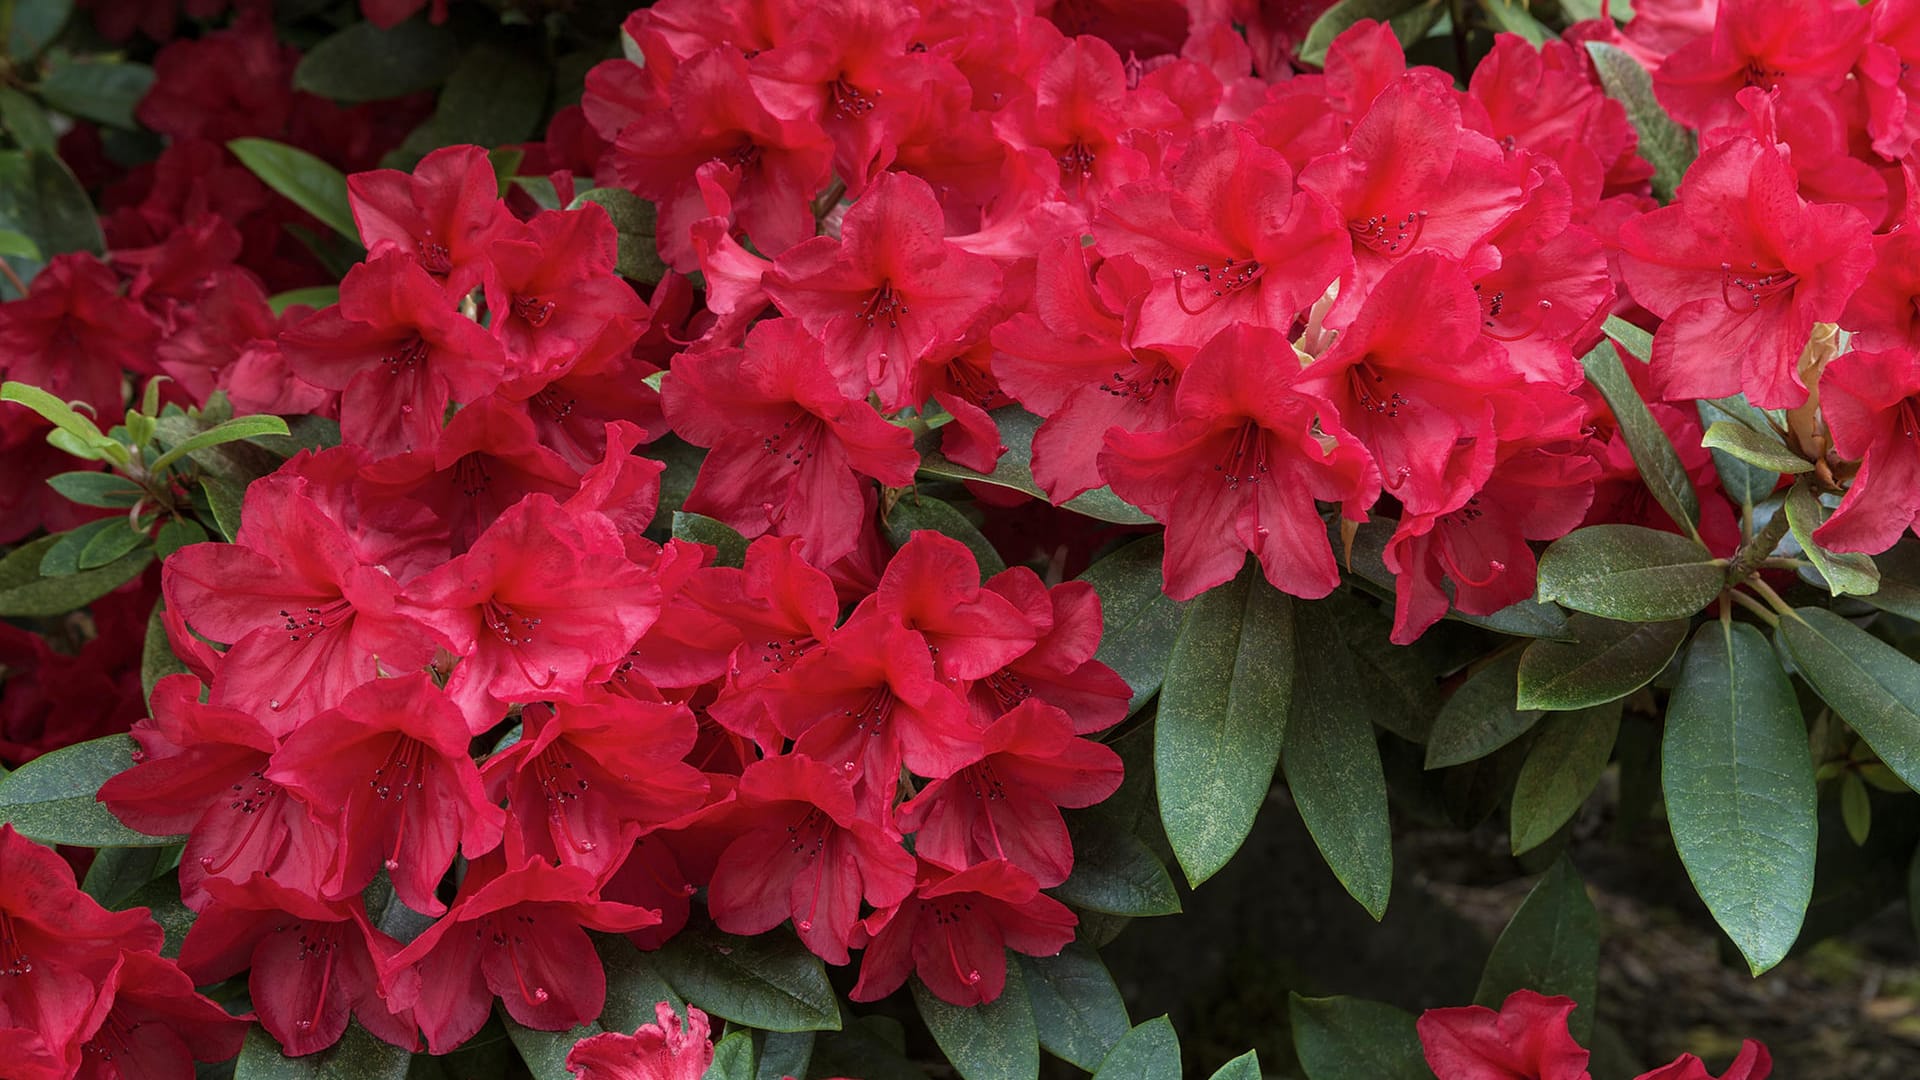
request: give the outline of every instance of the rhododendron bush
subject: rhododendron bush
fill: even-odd
[[[8,1077],[919,1078],[1129,1077],[1766,1080],[1773,1054],[1745,1030],[1697,1056],[1635,1042],[1600,1008],[1600,919],[1579,868],[1603,849],[1595,817],[1623,821],[1611,853],[1678,881],[1697,933],[1755,976],[1899,900],[1920,832],[1920,434],[1920,4],[1902,0],[1340,0],[666,0],[649,7],[533,0],[14,0],[0,14],[0,922],[0,1072]],[[1460,992],[1361,993],[1342,964],[1299,971],[1290,1000],[1255,996],[1232,1051],[1143,1014],[1140,983],[1189,960],[1157,936],[1278,816],[1299,822],[1343,891],[1376,921],[1405,890],[1411,830],[1495,838],[1499,874],[1527,893]],[[1117,980],[1102,955],[1120,941],[1151,959]],[[1304,889],[1326,872],[1310,859],[1263,889]]]

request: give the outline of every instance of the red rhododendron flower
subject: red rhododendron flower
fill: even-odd
[[[1063,712],[1038,700],[1028,700],[995,720],[982,733],[978,759],[947,778],[935,780],[898,808],[896,821],[904,831],[914,832],[916,854],[945,866],[966,866],[992,859],[1005,859],[1033,876],[1041,887],[1051,887],[1065,881],[1073,866],[1072,845],[1058,808],[1090,806],[1111,796],[1123,778],[1120,757],[1103,744],[1075,737],[1072,720]]]
[[[685,354],[677,361],[664,388],[665,408],[676,432],[692,443],[711,447],[684,509],[719,519],[751,539],[769,532],[800,537],[806,557],[823,566],[852,551],[868,508],[859,477],[867,475],[896,488],[909,485],[919,462],[908,429],[887,423],[863,399],[846,396],[833,377],[819,345],[795,318],[760,322],[748,334],[744,349]]]
[[[1656,391],[1665,399],[1723,397],[1744,391],[1752,403],[1763,408],[1798,406],[1807,397],[1795,367],[1815,323],[1837,318],[1873,263],[1866,219],[1852,207],[1811,204],[1799,197],[1793,168],[1776,147],[1740,138],[1709,149],[1689,168],[1675,203],[1628,222],[1621,228],[1621,275],[1636,300],[1663,319],[1655,338],[1652,360]]]
[[[983,862],[957,872],[922,859],[914,894],[867,919],[861,926],[872,935],[862,958],[860,979],[849,995],[856,1001],[874,1001],[899,988],[910,973],[918,976],[934,994],[953,1004],[967,1006],[996,1000],[1004,990],[1008,949],[1032,956],[1054,956],[1070,942],[1078,919],[1064,905],[1040,892],[1032,877],[1005,860]]]
[[[1778,86],[1797,94],[1836,94],[1867,44],[1870,19],[1868,10],[1848,0],[1720,0],[1710,36],[1694,39],[1676,49],[1654,73],[1654,85],[1660,101],[1679,122],[1701,130],[1732,122],[1737,114],[1736,92],[1751,85],[1766,89]]]
[[[1490,53],[1474,68],[1468,92],[1487,109],[1492,135],[1553,159],[1572,189],[1575,216],[1581,219],[1606,191],[1638,185],[1652,175],[1652,166],[1636,154],[1638,137],[1619,102],[1605,95],[1590,74],[1588,61],[1572,43],[1551,40],[1538,47],[1517,35],[1499,34]]]
[[[554,867],[535,859],[509,870],[497,855],[472,862],[450,911],[392,958],[386,967],[389,993],[412,1007],[432,1053],[444,1053],[466,1041],[485,1024],[496,996],[517,1023],[542,1031],[562,1031],[599,1017],[605,1003],[606,973],[585,928],[618,933],[657,923],[658,912],[596,898],[592,875],[577,867]],[[409,981],[396,973],[410,972],[417,977]]]
[[[374,680],[347,695],[338,707],[306,721],[274,754],[265,778],[285,786],[330,819],[340,846],[322,893],[330,900],[358,894],[384,866],[401,901],[418,912],[437,915],[446,908],[433,894],[459,849],[470,858],[492,849],[500,841],[504,815],[484,794],[478,770],[467,753],[468,731],[459,712],[423,673],[404,678]]]
[[[708,1015],[697,1007],[687,1006],[685,1025],[672,1005],[664,1001],[655,1005],[656,1022],[641,1024],[632,1035],[611,1031],[583,1039],[569,1051],[565,1064],[577,1080],[701,1080],[715,1057]]]
[[[354,267],[341,284],[341,303],[317,313],[280,337],[281,348],[294,374],[319,386],[342,391],[342,437],[380,457],[436,445],[450,401],[472,402],[493,392],[510,374],[500,344],[476,323],[460,315],[437,283],[410,256],[390,253]]]
[[[578,697],[595,668],[618,661],[656,618],[660,601],[658,585],[645,570],[628,559],[623,539],[603,515],[559,505],[546,495],[527,496],[488,527],[467,553],[412,582],[403,600],[461,659],[447,685],[447,695],[463,709],[475,733],[493,726],[511,702]]]
[[[1034,646],[1004,666],[974,681],[969,692],[976,724],[983,727],[994,718],[1028,700],[1037,699],[1066,712],[1076,734],[1087,734],[1111,727],[1125,718],[1132,693],[1125,680],[1105,664],[1094,659],[1102,633],[1101,599],[1088,582],[1071,581],[1047,588],[1036,573],[1027,567],[1012,567],[986,581],[986,588],[1010,600],[1034,627],[1037,637]]]
[[[877,391],[883,408],[896,409],[919,404],[925,397],[918,370],[923,363],[945,359],[945,351],[957,347],[999,294],[1002,277],[992,261],[944,239],[942,207],[926,182],[902,173],[882,174],[844,216],[840,240],[817,236],[779,255],[763,284],[783,313],[798,318],[807,331],[823,339],[825,360],[847,396],[863,397],[869,387]]]
[[[1709,1074],[1704,1063],[1693,1054],[1684,1054],[1668,1065],[1643,1074],[1635,1080],[1766,1080],[1771,1075],[1772,1059],[1768,1050],[1762,1043],[1749,1039],[1743,1041],[1740,1052],[1720,1077],[1716,1078]]]
[[[145,128],[176,138],[203,138],[220,143],[243,136],[279,134],[284,131],[293,105],[292,72],[298,61],[298,50],[277,40],[267,8],[250,4],[233,26],[198,39],[176,41],[163,48],[155,58],[153,87],[140,99],[134,115]]]
[[[490,333],[501,341],[515,374],[543,385],[573,366],[589,371],[602,370],[636,343],[648,307],[615,271],[618,237],[606,211],[594,203],[575,210],[540,213],[524,226],[502,226],[485,252]]]
[[[1814,532],[1814,541],[1831,550],[1882,553],[1911,528],[1920,536],[1920,353],[1903,349],[1880,352],[1849,351],[1830,362],[1821,377],[1821,408],[1839,453],[1848,460],[1860,460],[1861,466],[1836,512]]]
[[[1576,1005],[1567,997],[1545,997],[1526,989],[1511,993],[1498,1012],[1481,1006],[1426,1010],[1416,1022],[1426,1061],[1440,1080],[1512,1080],[1515,1076],[1534,1080],[1588,1080],[1588,1052],[1575,1043],[1567,1028],[1567,1017]]]
[[[197,993],[191,980],[176,964],[151,951],[125,951],[103,981],[91,1015],[84,1026],[85,1040],[81,1047],[81,1063],[74,1080],[162,1080],[166,1077],[192,1075],[195,1062],[226,1061],[240,1052],[248,1024]]]
[[[401,946],[371,924],[358,895],[343,903],[326,902],[306,892],[266,881],[241,894],[216,881],[212,886],[216,901],[196,917],[181,948],[180,967],[199,984],[211,984],[248,970],[248,989],[258,1020],[289,1057],[312,1054],[335,1044],[345,1032],[350,1016],[375,1037],[411,1051],[419,1046],[413,1015],[404,1005],[389,1001],[381,986],[382,971]]]
[[[386,169],[354,174],[348,181],[349,205],[371,261],[392,251],[414,262],[445,287],[447,296],[457,300],[485,280],[491,266],[489,245],[514,223],[499,198],[498,182],[485,148],[455,145],[436,150],[421,159],[410,173]]]
[[[709,908],[718,927],[732,933],[761,934],[791,918],[803,944],[830,963],[845,964],[854,941],[861,900],[880,908],[899,903],[913,889],[914,863],[895,832],[856,812],[853,788],[842,771],[796,752],[750,764],[741,776],[735,802],[721,807],[717,820],[739,832],[718,857],[709,888]]]
[[[997,593],[981,587],[979,567],[971,550],[958,540],[930,530],[919,530],[893,555],[870,601],[874,612],[922,635],[933,655],[935,672],[947,681],[980,679],[1002,668],[1032,648],[1036,640],[1035,629],[1019,608]]]
[[[1089,214],[1112,192],[1124,184],[1150,179],[1153,165],[1147,154],[1131,145],[1130,133],[1136,128],[1154,128],[1175,124],[1181,117],[1164,95],[1132,88],[1121,56],[1111,44],[1096,37],[1084,36],[1071,39],[1032,76],[1032,88],[994,114],[995,132],[1011,146],[1041,150],[1057,172],[1058,187]]]
[[[107,266],[88,254],[56,255],[34,280],[25,298],[0,305],[0,378],[31,384],[64,400],[80,399],[91,405],[105,422],[117,419],[124,403],[122,384],[124,373],[159,374],[153,353],[157,330],[137,304],[123,297],[117,278]]]
[[[1379,491],[1379,475],[1357,439],[1340,426],[1339,415],[1324,399],[1306,393],[1290,345],[1278,331],[1243,323],[1222,332],[1198,352],[1176,390],[1177,424],[1166,431],[1143,434],[1110,433],[1099,463],[1117,493],[1167,525],[1163,570],[1167,595],[1183,601],[1235,577],[1251,551],[1274,586],[1294,595],[1317,599],[1339,584],[1339,573],[1314,500],[1343,503],[1345,517],[1360,521]]]

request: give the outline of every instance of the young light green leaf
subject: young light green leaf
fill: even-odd
[[[1030,998],[1042,1047],[1057,1057],[1088,1071],[1095,1070],[1131,1028],[1126,1006],[1110,973],[1096,950],[1083,941],[1076,941],[1055,957],[1017,956]]]
[[[1781,475],[1777,470],[1755,466],[1722,449],[1709,448],[1723,488],[1734,503],[1750,506],[1760,503],[1770,495],[1778,485]],[[1763,440],[1778,439],[1777,433],[1765,421],[1764,415],[1742,401],[1728,403],[1724,399],[1704,400],[1696,401],[1696,409],[1704,429],[1718,423],[1731,422],[1747,428],[1752,438]],[[1753,428],[1751,420],[1759,412],[1760,429]]]
[[[1432,1071],[1427,1068],[1412,1015],[1388,1004],[1350,997],[1310,998],[1289,994],[1289,1015],[1295,1049],[1308,1080],[1432,1080]]]
[[[436,87],[446,80],[460,60],[460,46],[451,26],[436,26],[423,18],[414,18],[387,30],[366,21],[356,21],[311,47],[294,71],[294,88],[342,102],[385,101]]]
[[[1783,618],[1776,633],[1799,673],[1831,708],[1868,743],[1882,762],[1910,787],[1920,790],[1920,663],[1833,612],[1818,608],[1798,608],[1795,618]]]
[[[1576,1041],[1584,1044],[1590,1040],[1597,1002],[1600,932],[1598,915],[1582,882],[1564,855],[1538,881],[1497,940],[1484,967],[1473,1002],[1497,1010],[1508,995],[1519,989],[1530,989],[1545,995],[1565,995],[1578,1004],[1568,1021]]]
[[[1612,341],[1603,340],[1580,360],[1590,383],[1599,391],[1613,413],[1636,466],[1653,497],[1672,520],[1698,541],[1699,502],[1690,477],[1673,446],[1644,403],[1623,365],[1623,359]],[[1610,320],[1609,333],[1615,328]]]
[[[1587,41],[1586,47],[1608,95],[1620,101],[1637,133],[1639,155],[1654,166],[1653,193],[1663,202],[1671,201],[1684,174],[1698,152],[1694,135],[1672,120],[1655,96],[1651,77],[1646,68],[1630,54],[1616,46],[1597,41]]]
[[[1509,815],[1511,849],[1516,856],[1544,844],[1574,815],[1596,787],[1607,766],[1617,737],[1622,711],[1621,704],[1617,701],[1585,709],[1551,714],[1543,719],[1514,785]]]
[[[37,245],[28,237],[20,233],[9,230],[0,230],[0,256],[8,256],[39,261],[41,256]]]
[[[1537,48],[1557,36],[1529,11],[1525,4],[1511,0],[1479,0],[1479,5],[1487,17],[1489,25],[1496,30],[1518,35]]]
[[[1533,727],[1543,714],[1537,709],[1516,708],[1516,679],[1522,657],[1518,651],[1507,652],[1473,674],[1444,702],[1428,737],[1425,764],[1429,771],[1480,759],[1507,745]]]
[[[315,1053],[293,1058],[285,1057],[273,1037],[256,1023],[249,1029],[234,1067],[233,1080],[406,1080],[412,1060],[411,1052],[378,1039],[352,1021],[336,1045]]]
[[[0,402],[13,402],[27,407],[61,431],[68,433],[86,447],[99,451],[99,457],[124,464],[130,459],[125,447],[105,435],[92,420],[76,411],[66,402],[47,392],[29,384],[10,381],[0,384]]]
[[[950,461],[939,449],[941,436],[937,429],[916,441],[922,457],[920,472],[945,479],[982,482],[1023,492],[1046,501],[1047,496],[1034,480],[1031,471],[1032,443],[1042,419],[1018,406],[1004,406],[989,413],[999,430],[1001,442],[1006,448],[992,472],[984,474]],[[1060,505],[1088,517],[1120,524],[1154,524],[1152,518],[1103,487],[1083,493]]]
[[[642,199],[623,188],[590,188],[578,194],[567,208],[571,210],[590,204],[598,205],[607,213],[615,228],[618,239],[617,270],[622,276],[645,285],[656,284],[665,273],[666,267],[658,252],[656,237],[657,213],[653,203]]]
[[[1842,778],[1840,788],[1840,802],[1843,824],[1851,840],[1857,845],[1865,844],[1870,835],[1871,817],[1871,801],[1865,783],[1857,773],[1848,773]]]
[[[134,109],[156,81],[154,70],[145,64],[106,60],[77,59],[52,65],[38,87],[43,100],[55,109],[68,115],[128,130],[135,129]]]
[[[1725,570],[1704,547],[1679,535],[1633,525],[1612,524],[1584,527],[1554,542],[1540,558],[1537,579],[1537,596],[1592,615],[1626,622],[1651,622],[1689,618],[1712,602],[1724,588]]]
[[[679,934],[653,956],[656,968],[685,1000],[717,1016],[766,1031],[836,1030],[840,1024],[835,995],[821,962],[788,933],[742,937],[711,931],[689,931]]]
[[[1880,589],[1881,575],[1871,556],[1856,552],[1841,553],[1828,551],[1815,542],[1813,532],[1826,520],[1827,512],[1809,486],[1798,481],[1788,493],[1783,504],[1792,536],[1812,563],[1833,595],[1871,595]]]
[[[1094,563],[1078,579],[1093,585],[1102,602],[1103,633],[1095,658],[1116,671],[1133,689],[1128,714],[1136,713],[1162,686],[1173,644],[1184,621],[1184,604],[1168,598],[1162,590],[1163,541],[1157,535],[1135,541]]]
[[[277,416],[268,414],[256,414],[231,419],[200,432],[175,445],[149,465],[149,471],[157,473],[181,458],[197,451],[224,444],[264,436],[288,436],[289,430],[284,420]]]
[[[1190,885],[1196,887],[1224,867],[1244,841],[1268,795],[1283,743],[1294,676],[1294,632],[1290,602],[1250,564],[1232,581],[1192,600],[1172,651],[1155,724],[1155,763],[1161,821]]]
[[[1566,710],[1582,709],[1618,699],[1648,684],[1665,669],[1686,639],[1690,623],[1682,619],[1645,623],[1621,622],[1577,613],[1570,621],[1576,638],[1572,642],[1536,641],[1527,646],[1519,661],[1517,706],[1523,709]]]
[[[1346,650],[1331,650],[1302,665],[1293,692],[1283,751],[1283,772],[1292,797],[1320,852],[1344,887],[1378,921],[1385,913],[1392,883],[1392,848],[1384,772],[1374,731],[1352,693],[1353,669]],[[1312,642],[1335,640],[1339,629],[1317,604],[1295,606],[1297,639]]]
[[[240,138],[227,143],[228,147],[243,164],[267,185],[355,244],[361,241],[348,201],[345,176],[341,172],[312,154],[284,144],[261,138]]]
[[[942,1051],[964,1080],[1036,1080],[1039,1070],[1039,1044],[1035,1020],[1018,964],[1009,964],[1003,993],[992,1002],[970,1007],[951,1005],[930,991],[917,976],[908,980],[920,1015]]]
[[[1814,464],[1799,456],[1778,440],[1769,438],[1736,421],[1723,420],[1712,422],[1703,436],[1702,445],[1710,449],[1723,451],[1750,465],[1776,473],[1797,474],[1813,471]]]
[[[973,522],[951,504],[930,496],[912,492],[903,496],[885,516],[885,525],[889,539],[897,548],[905,545],[913,532],[925,529],[935,531],[965,544],[974,554],[983,579],[1006,570],[1004,562],[997,551]]]
[[[134,741],[126,735],[111,735],[69,746],[38,757],[0,780],[0,822],[11,823],[20,834],[42,843],[94,847],[154,847],[183,843],[185,836],[148,836],[122,825],[94,796],[106,780],[133,766]]]
[[[275,294],[268,299],[269,307],[276,316],[284,314],[289,307],[302,306],[318,310],[337,304],[339,297],[339,288],[336,284],[295,289]]]
[[[1168,1017],[1163,1015],[1132,1028],[1111,1050],[1094,1074],[1093,1080],[1162,1080],[1180,1075],[1181,1069],[1179,1040]]]
[[[1709,622],[1696,633],[1668,707],[1661,766],[1662,783],[1675,846],[1701,898],[1758,975],[1779,962],[1797,938],[1812,891],[1817,833],[1817,799],[1806,731],[1792,687],[1761,634],[1749,624]]]

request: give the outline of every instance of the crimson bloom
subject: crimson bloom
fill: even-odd
[[[979,566],[970,548],[959,541],[932,530],[917,530],[889,562],[873,595],[873,610],[922,635],[934,657],[936,673],[949,682],[982,678],[1004,667],[1033,647],[1037,635],[1018,607],[999,594],[981,587]]]
[[[127,951],[107,975],[86,1025],[87,1035],[81,1049],[81,1064],[74,1080],[161,1080],[194,1074],[194,1062],[224,1062],[240,1052],[248,1024],[196,992],[192,981],[175,963],[149,951]]]
[[[605,1003],[606,973],[585,929],[621,933],[658,923],[659,912],[596,898],[592,875],[577,866],[553,867],[535,858],[510,870],[497,854],[471,864],[450,912],[392,957],[386,968],[389,992],[412,1008],[433,1054],[446,1053],[467,1040],[484,1025],[497,995],[515,1022],[542,1031],[562,1031],[599,1017]]]
[[[1001,288],[1001,273],[991,260],[945,239],[943,209],[927,182],[909,174],[888,172],[879,176],[846,214],[839,240],[817,236],[778,255],[763,284],[775,305],[823,340],[826,363],[847,395],[863,397],[869,387],[878,391],[883,408],[896,409],[919,404],[924,398],[918,370],[923,363],[943,359],[986,314]]]
[[[1740,1052],[1726,1070],[1717,1080],[1765,1080],[1771,1075],[1772,1061],[1768,1048],[1754,1040],[1743,1040]],[[1716,1080],[1708,1072],[1703,1062],[1694,1054],[1683,1054],[1672,1063],[1641,1075],[1635,1080]]]
[[[654,621],[660,606],[659,588],[648,572],[628,559],[623,538],[603,515],[558,504],[549,495],[527,495],[485,530],[467,553],[410,583],[403,600],[461,659],[446,687],[476,733],[492,726],[510,703],[578,697],[595,668],[616,662]]]
[[[1031,956],[1055,956],[1072,940],[1077,918],[1065,905],[1039,892],[1033,877],[1004,859],[982,862],[957,872],[922,859],[914,894],[897,904],[873,915],[862,926],[872,937],[863,954],[860,977],[850,996],[855,1001],[874,1001],[898,989],[909,973],[916,974],[935,995],[954,1005],[969,1006],[996,1000],[1005,988],[1007,948]]]
[[[1059,807],[1087,807],[1110,797],[1122,780],[1122,764],[1117,754],[1105,745],[1075,736],[1073,722],[1062,710],[1032,698],[998,718],[982,732],[978,759],[947,778],[934,780],[896,810],[899,828],[915,834],[915,852],[923,858],[948,866],[968,866],[991,859],[1005,859],[1033,876],[1041,887],[1051,887],[1065,881],[1072,868],[1074,853]]]
[[[158,330],[138,304],[122,296],[117,276],[103,263],[87,253],[56,255],[33,281],[25,298],[0,305],[0,378],[32,384],[64,400],[79,399],[89,403],[107,420],[118,416],[124,404],[123,373],[158,374],[153,352]]]
[[[664,1001],[656,1004],[655,1023],[643,1023],[630,1035],[611,1031],[580,1040],[569,1052],[565,1064],[577,1080],[701,1080],[715,1057],[708,1015],[697,1007],[687,1006],[685,1025],[672,1005]]]
[[[1057,173],[1059,187],[1085,210],[1092,212],[1106,196],[1124,184],[1150,178],[1151,160],[1126,137],[1132,129],[1171,126],[1180,119],[1177,109],[1162,94],[1130,88],[1126,66],[1113,46],[1099,37],[1073,37],[1032,75],[1031,89],[994,114],[995,133],[1013,146],[1041,150]]]
[[[327,809],[340,845],[322,894],[331,900],[359,894],[384,865],[402,902],[419,912],[438,915],[446,907],[433,895],[459,849],[472,858],[500,843],[504,814],[485,795],[478,770],[467,753],[468,731],[458,711],[424,673],[404,678],[375,680],[350,693],[339,706],[308,721],[275,752],[265,778],[285,786],[315,807]]]
[[[289,1057],[312,1054],[335,1044],[345,1032],[350,1016],[378,1038],[410,1051],[418,1048],[418,1034],[412,1015],[404,1005],[389,1002],[381,987],[381,974],[400,944],[372,926],[359,896],[342,903],[325,902],[304,891],[266,882],[241,895],[218,881],[212,885],[216,901],[196,918],[181,948],[180,967],[200,985],[215,983],[247,969],[250,995],[257,1018]]]
[[[1777,86],[1797,94],[1837,95],[1868,42],[1870,11],[1849,0],[1720,0],[1710,35],[1694,39],[1674,50],[1654,72],[1654,86],[1660,101],[1676,119],[1690,127],[1708,129],[1738,120],[1737,92],[1752,85],[1766,90]]]
[[[1761,408],[1795,407],[1807,399],[1796,365],[1815,323],[1836,320],[1875,259],[1866,218],[1853,207],[1809,203],[1799,196],[1794,169],[1776,145],[1739,137],[1707,150],[1690,166],[1673,204],[1627,222],[1620,231],[1620,271],[1634,299],[1664,320],[1655,335],[1652,360],[1656,391],[1665,399],[1724,397],[1743,392]]]
[[[684,509],[717,518],[751,539],[770,532],[800,537],[806,557],[826,566],[854,549],[868,507],[859,477],[868,476],[895,487],[909,486],[919,462],[909,430],[886,422],[865,400],[844,394],[828,367],[819,344],[795,318],[756,323],[742,349],[719,349],[680,356],[664,386],[664,406],[675,431],[692,443],[710,447]]]
[[[1183,601],[1235,577],[1251,551],[1275,586],[1293,595],[1317,599],[1339,584],[1339,573],[1314,500],[1342,502],[1347,518],[1358,521],[1379,493],[1379,476],[1371,460],[1325,399],[1306,392],[1291,346],[1281,332],[1244,323],[1220,332],[1197,353],[1175,392],[1178,422],[1167,431],[1142,434],[1111,431],[1099,462],[1116,493],[1167,525],[1163,570],[1167,595]]]
[[[830,964],[847,963],[863,899],[879,908],[899,903],[913,890],[914,863],[895,832],[857,813],[851,783],[841,771],[796,752],[751,763],[741,775],[735,801],[720,808],[716,820],[738,831],[718,857],[709,888],[709,907],[716,925],[730,933],[761,934],[791,918],[803,944]]]
[[[1498,1012],[1481,1006],[1426,1010],[1416,1022],[1426,1061],[1440,1080],[1508,1080],[1520,1076],[1536,1080],[1587,1080],[1588,1053],[1571,1038],[1566,1019],[1576,1005],[1569,997],[1545,997],[1526,989],[1511,993]]]
[[[1920,535],[1920,353],[1900,349],[1877,352],[1849,351],[1830,362],[1821,376],[1821,408],[1841,456],[1862,462],[1837,511],[1813,533],[1817,543],[1831,550],[1877,553],[1887,550],[1910,528]]]
[[[460,315],[431,275],[409,256],[389,253],[353,267],[342,282],[340,303],[317,313],[280,336],[281,350],[295,375],[324,388],[342,391],[342,437],[380,457],[417,449],[429,449],[437,442],[449,401],[474,401],[489,394],[507,378],[508,371],[501,345],[476,323]]]
[[[440,148],[424,156],[409,173],[388,169],[356,173],[348,179],[348,200],[357,226],[372,260],[391,251],[413,261],[444,287],[447,296],[457,300],[485,281],[490,264],[489,244],[514,222],[500,199],[497,178],[485,148],[469,145]]]
[[[1037,636],[1034,646],[996,671],[974,681],[968,691],[976,724],[983,727],[997,716],[1033,698],[1063,710],[1070,717],[1075,735],[1105,730],[1124,719],[1132,693],[1125,680],[1105,664],[1094,659],[1102,633],[1101,599],[1089,582],[1067,581],[1048,588],[1030,568],[1015,566],[991,578],[984,587],[1012,601],[1034,628]]]
[[[502,228],[485,252],[491,270],[486,283],[491,335],[500,340],[516,373],[546,383],[560,372],[576,366],[589,371],[602,369],[637,342],[648,307],[615,271],[618,236],[604,208],[590,202],[575,210],[542,212],[525,224]]]

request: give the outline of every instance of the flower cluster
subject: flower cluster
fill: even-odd
[[[1498,1011],[1481,1006],[1426,1010],[1416,1025],[1426,1060],[1439,1080],[1507,1080],[1516,1076],[1543,1080],[1591,1080],[1587,1068],[1590,1053],[1573,1039],[1567,1021],[1576,1004],[1570,998],[1520,990],[1510,995]],[[1642,1074],[1635,1080],[1767,1080],[1772,1070],[1772,1058],[1764,1044],[1746,1039],[1737,1057],[1718,1078],[1711,1076],[1700,1058],[1688,1052],[1668,1064]]]

